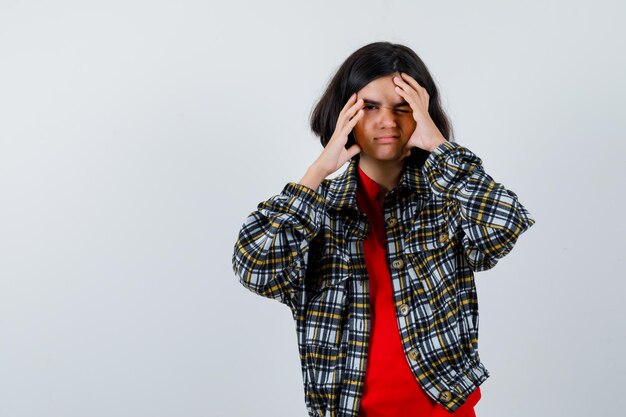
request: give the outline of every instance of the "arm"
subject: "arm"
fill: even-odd
[[[483,170],[482,160],[468,149],[456,143],[445,141],[432,150],[423,167],[423,171],[433,193],[454,201],[459,206],[460,223],[464,233],[462,241],[464,253],[472,269],[476,271],[491,269],[503,257],[511,251],[520,234],[532,226],[535,222],[528,210],[519,202],[516,194],[495,181]]]
[[[354,126],[363,116],[363,100],[357,100],[355,92],[346,103],[338,116],[336,128],[321,154],[309,168],[299,183],[289,182],[279,195],[259,204],[256,211],[252,212],[245,221],[239,233],[232,257],[233,270],[245,287],[258,294],[270,298],[274,298],[291,307],[294,314],[298,305],[305,302],[304,279],[308,258],[309,244],[321,229],[326,209],[326,200],[316,190],[327,176],[336,171],[361,150],[356,143],[346,149],[348,135]]]
[[[239,233],[232,257],[232,264],[235,274],[239,277],[240,283],[253,292],[262,296],[275,299],[291,307],[295,311],[303,284],[301,279],[306,269],[306,257],[310,242],[320,230],[325,210],[325,199],[314,190],[302,184],[291,182],[284,187],[281,193],[259,204],[256,210],[247,217]]]

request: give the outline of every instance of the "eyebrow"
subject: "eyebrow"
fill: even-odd
[[[363,99],[364,103],[364,104],[381,105],[383,104],[381,102],[369,99]],[[392,105],[395,108],[400,107],[409,106],[409,103],[405,101],[401,101],[403,102],[396,103]]]

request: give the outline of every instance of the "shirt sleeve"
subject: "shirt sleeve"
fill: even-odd
[[[306,268],[306,256],[310,242],[320,230],[325,212],[325,199],[315,190],[295,182],[289,182],[280,193],[258,204],[257,209],[248,216],[240,229],[232,257],[233,270],[238,277],[241,284],[256,294],[277,300],[288,305],[294,310],[303,287],[302,279]]]
[[[464,233],[462,244],[465,256],[473,270],[478,271],[490,269],[495,266],[498,260],[510,252],[521,234],[532,226],[535,222],[528,210],[520,203],[517,195],[500,184],[484,171],[481,159],[467,148],[454,142],[446,141],[432,151],[424,164],[423,171],[433,193],[453,201],[458,205],[459,221]]]

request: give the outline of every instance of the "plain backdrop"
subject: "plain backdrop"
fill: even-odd
[[[0,417],[170,417],[307,416],[294,323],[288,307],[245,290],[232,271],[231,256],[239,228],[258,203],[280,192],[288,181],[297,182],[323,149],[308,127],[309,114],[333,73],[350,53],[367,43],[382,40],[407,44],[418,53],[434,76],[456,133],[455,140],[481,157],[486,172],[517,194],[537,222],[494,269],[476,274],[480,306],[480,355],[491,376],[481,387],[484,396],[475,409],[479,417],[616,415],[623,408],[625,332],[624,192],[626,174],[625,103],[626,5],[621,1],[315,1],[53,1],[0,0]]]

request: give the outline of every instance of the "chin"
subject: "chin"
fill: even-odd
[[[393,161],[398,161],[402,159],[401,156],[403,156],[399,153],[396,153],[392,154],[376,154],[370,155],[368,156],[375,160],[388,162]]]

